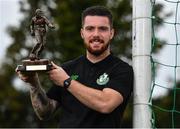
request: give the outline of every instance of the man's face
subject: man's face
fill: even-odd
[[[111,29],[110,25],[109,20],[107,17],[101,16],[86,16],[84,20],[84,24],[81,30],[81,36],[84,40],[84,43],[89,53],[94,54],[92,55],[98,56],[102,54],[102,53],[108,49],[109,49],[110,40],[113,38],[114,34],[114,29]]]

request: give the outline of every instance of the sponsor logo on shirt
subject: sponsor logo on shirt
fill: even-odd
[[[97,84],[100,85],[104,85],[108,83],[109,79],[108,74],[107,73],[103,73],[103,74],[99,76],[99,77],[96,81]]]
[[[73,80],[77,80],[79,76],[77,75],[71,75],[70,79],[71,78]]]

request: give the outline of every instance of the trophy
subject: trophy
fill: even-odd
[[[27,60],[22,60],[22,65],[18,65],[17,68],[18,71],[46,71],[50,70],[52,66],[50,61],[47,59],[40,59],[40,55],[44,48],[44,46],[46,42],[46,26],[52,29],[56,28],[55,27],[44,15],[42,11],[40,9],[36,9],[35,14],[35,15],[31,20],[30,30],[31,36],[35,37],[36,43],[32,50],[31,51]]]

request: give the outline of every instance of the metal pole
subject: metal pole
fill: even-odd
[[[152,40],[151,29],[151,1],[149,0],[133,0],[133,38],[132,36],[133,42],[133,66],[135,79],[134,80],[134,100],[133,121],[133,127],[136,128],[151,128],[151,112],[148,101],[150,96],[151,80],[151,63],[150,59],[151,47],[151,38]]]

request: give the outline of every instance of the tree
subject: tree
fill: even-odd
[[[42,54],[42,57],[51,59],[59,65],[65,61],[72,59],[80,55],[85,53],[83,46],[83,42],[80,36],[81,20],[81,12],[87,7],[94,5],[104,5],[111,9],[114,16],[114,24],[116,31],[116,35],[114,39],[111,47],[114,54],[120,57],[126,57],[127,59],[131,59],[131,31],[132,13],[131,0],[103,0],[99,1],[95,0],[59,0],[27,0],[27,2],[22,0],[20,3],[21,6],[20,11],[24,14],[24,18],[20,22],[20,27],[9,27],[9,33],[13,40],[12,44],[8,47],[6,55],[6,59],[2,65],[1,69],[0,78],[0,83],[1,87],[0,94],[0,100],[1,104],[0,109],[1,114],[0,117],[1,127],[56,127],[58,120],[58,115],[57,115],[49,121],[42,121],[38,120],[38,119],[33,111],[30,100],[28,91],[19,91],[15,88],[14,83],[15,78],[16,80],[16,75],[14,71],[16,67],[21,61],[23,59],[27,58],[29,52],[32,48],[33,42],[30,36],[29,29],[30,21],[34,13],[35,9],[40,8],[44,9],[47,16],[53,20],[57,28],[54,32],[49,30],[47,37],[47,44],[45,45],[45,49]],[[47,89],[51,86],[51,82],[48,79],[46,74],[42,72],[41,77],[43,87]],[[156,12],[157,16],[163,8],[162,6],[157,6]],[[130,114],[129,116],[128,114],[127,121],[132,118]],[[161,21],[156,24],[158,27],[161,23]],[[124,125],[125,127],[129,127],[128,125]],[[28,4],[29,8],[26,8]]]

